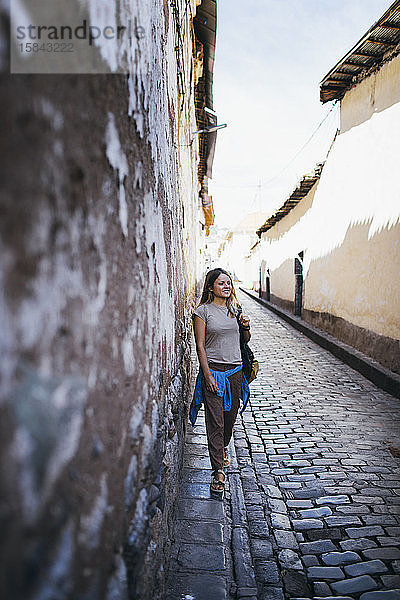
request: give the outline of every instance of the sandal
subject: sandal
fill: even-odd
[[[227,454],[227,448],[224,448],[224,453],[223,466],[225,467],[229,467],[230,463],[230,461]]]
[[[220,469],[212,473],[212,480],[210,486],[210,492],[218,494],[218,495],[223,494],[225,487],[225,475],[223,470],[221,469]],[[221,481],[218,477],[218,473],[223,475],[223,479]]]

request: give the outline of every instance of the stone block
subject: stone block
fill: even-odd
[[[393,590],[388,590],[368,592],[361,595],[360,600],[400,600],[400,589],[391,589]]]
[[[182,569],[189,570],[203,570],[212,572],[224,570],[226,566],[224,548],[222,545],[196,544],[180,544],[177,560],[178,564]]]
[[[306,555],[302,556],[302,561],[305,566],[306,567],[315,566],[319,566],[319,564],[320,564],[317,556],[313,555],[309,554],[311,555]]]
[[[332,589],[339,594],[351,594],[360,593],[364,591],[375,590],[378,586],[374,579],[368,575],[357,577],[341,581],[335,582],[331,584]]]
[[[261,539],[252,539],[250,543],[251,545],[251,553],[254,559],[268,559],[273,556],[272,545],[270,541]]]
[[[366,537],[372,537],[380,535],[384,535],[384,532],[381,526],[364,526],[366,527],[351,528],[347,528],[346,531],[349,537],[354,539]]]
[[[288,499],[287,502],[287,506],[290,508],[298,509],[297,508],[311,509],[313,505],[311,500],[307,499],[295,499],[297,500]]]
[[[236,592],[236,596],[237,600],[257,600],[257,590],[256,588],[240,587],[238,587]]]
[[[295,536],[291,531],[281,530],[274,530],[273,532],[277,544],[279,548],[286,549],[291,549],[296,550],[298,547],[298,542]]]
[[[282,573],[285,591],[290,597],[295,596],[299,596],[308,597],[312,596],[311,591],[306,575],[302,572],[295,570],[287,570]]]
[[[301,531],[315,529],[323,529],[323,523],[321,520],[315,519],[293,519],[292,522],[293,526],[296,531]]]
[[[331,595],[331,590],[329,585],[325,582],[313,582],[314,594],[315,597],[317,595],[324,598]]]
[[[292,550],[288,549],[284,549],[279,552],[278,558],[282,569],[289,569],[302,570],[303,568],[302,564],[297,553]]]
[[[256,584],[249,544],[249,539],[246,529],[242,527],[234,527],[232,534],[232,539],[233,557],[236,576],[236,582],[239,588],[256,588]],[[271,549],[271,555],[272,553],[272,547]]]
[[[203,469],[201,470],[189,468],[183,468],[182,473],[182,483],[198,483],[205,484],[209,485],[211,478],[211,469]]]
[[[319,507],[321,508],[317,508],[305,510],[300,510],[300,514],[303,519],[310,518],[314,518],[327,517],[331,515],[332,515],[332,510],[328,507]]]
[[[280,489],[285,490],[289,490],[302,489],[301,483],[297,482],[281,482],[280,485]]]
[[[293,496],[297,499],[309,499],[313,498],[317,499],[317,503],[322,494],[326,493],[325,492],[324,488],[318,487],[306,487],[301,489],[292,491]]]
[[[194,499],[186,499],[184,500],[180,500],[178,507],[179,515],[181,518],[201,520],[215,520],[222,521],[224,518],[224,513],[223,502],[216,500]]]
[[[341,529],[335,528],[326,528],[318,530],[311,530],[307,532],[308,541],[313,541],[320,540],[328,538],[327,537],[333,541],[336,540],[340,540],[344,537]]]
[[[270,535],[269,530],[268,524],[265,520],[255,519],[248,519],[249,531],[251,537],[257,537],[266,538]]]
[[[223,543],[223,524],[217,521],[208,522],[203,520],[199,521],[187,520],[179,520],[176,525],[175,534],[176,540],[182,543],[188,542],[193,543],[203,542],[208,543]]]
[[[363,522],[364,520],[365,525],[381,525],[386,526],[397,525],[397,521],[395,517],[391,515],[381,515],[371,514],[363,517]],[[386,527],[387,531],[391,529],[397,530],[400,535],[400,527]]]
[[[195,498],[210,499],[210,483],[196,483],[188,482],[186,483],[182,483],[180,487],[180,498]],[[208,476],[207,479],[211,479]]]
[[[271,516],[271,524],[273,528],[282,529],[291,529],[290,521],[288,517],[286,515],[279,513],[271,513],[270,518]]]
[[[384,504],[385,502],[382,498],[375,496],[368,496],[361,494],[353,494],[352,497],[354,503],[372,506],[377,505]]]
[[[255,560],[255,571],[257,583],[262,585],[266,584],[270,584],[279,583],[280,578],[278,569],[275,561]]]
[[[200,469],[204,469],[208,467],[211,469],[210,464],[210,460],[208,456],[199,456],[191,454],[186,454],[184,457],[184,461],[183,465],[187,468]]]
[[[247,506],[247,516],[248,520],[257,520],[261,521],[265,520],[265,516],[264,511],[263,509],[259,507],[255,507],[250,505],[251,506]],[[244,525],[246,521],[241,521],[241,524]],[[233,519],[235,523],[235,524],[239,522],[235,519]]]
[[[400,548],[392,547],[380,548],[375,548],[364,550],[362,552],[363,556],[367,559],[373,560],[377,559],[386,560],[395,560],[400,559]]]
[[[333,552],[322,555],[322,560],[326,565],[333,566],[340,566],[355,562],[361,560],[359,555],[354,552],[348,551],[346,552]]]
[[[281,514],[287,513],[287,506],[284,501],[279,499],[273,498],[268,498],[267,503],[268,506],[270,511],[272,512],[283,513]]]
[[[317,478],[315,474],[294,474],[292,475],[287,476],[288,481],[301,482],[313,481]]]
[[[373,561],[362,562],[355,564],[349,565],[344,567],[346,574],[353,577],[367,574],[371,575],[379,573],[385,573],[389,570],[384,563],[379,560],[371,560]]]
[[[379,536],[376,538],[378,543],[382,546],[399,546],[400,544],[400,537],[383,537]]]
[[[289,459],[291,460],[286,460],[283,462],[284,466],[289,468],[294,467],[292,468],[301,467],[310,467],[311,465],[310,461],[306,460],[295,460]]]
[[[186,441],[184,451],[185,455],[196,455],[204,457],[204,456],[208,456],[207,441],[206,443],[206,439],[204,444],[198,441],[194,441],[193,443]]]
[[[334,552],[338,550],[331,540],[319,540],[311,542],[301,543],[300,546],[301,551],[305,554],[321,554],[329,552]]]
[[[362,515],[369,514],[370,510],[368,506],[360,505],[361,504],[357,504],[353,505],[347,505],[339,506],[335,509],[339,512],[343,514],[349,514]]]
[[[334,526],[341,527],[352,525],[362,525],[361,520],[357,516],[353,516],[349,515],[350,516],[330,516],[325,519],[326,523],[330,526]]]
[[[351,551],[362,550],[376,547],[377,545],[375,541],[365,538],[360,538],[358,539],[344,540],[339,543],[341,547],[344,551]]]
[[[276,468],[272,470],[273,475],[288,475],[293,473],[294,472],[293,469],[289,468]]]
[[[326,467],[318,466],[311,466],[309,467],[303,467],[299,468],[299,473],[302,474],[319,474],[327,470]]]
[[[271,485],[264,485],[262,486],[268,498],[273,498],[282,499],[282,494],[277,486]]]
[[[266,506],[265,505],[266,501],[265,500],[265,496],[258,492],[254,491],[249,491],[245,490],[244,492],[244,496],[246,505],[250,506],[253,505],[260,507]]]
[[[400,576],[398,575],[382,575],[381,578],[383,585],[388,588],[399,588],[400,590]]]
[[[307,572],[307,576],[312,579],[319,580],[323,579],[336,580],[340,580],[346,578],[341,568],[337,567],[327,567],[315,566],[309,568]]]
[[[216,575],[209,575],[203,574],[199,575],[189,574],[188,574],[175,577],[172,588],[168,592],[167,600],[176,600],[179,598],[195,598],[199,600],[226,600],[226,590],[224,578]]]
[[[269,586],[264,586],[262,590],[261,591],[261,595],[258,595],[257,600],[284,600],[284,596],[282,588],[278,587],[274,587],[267,585]]]
[[[350,503],[350,498],[346,495],[335,495],[333,496],[324,496],[317,499],[316,502],[318,505],[322,505],[326,504],[331,505],[339,505],[343,504]]]

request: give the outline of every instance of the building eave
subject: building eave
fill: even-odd
[[[216,124],[216,120],[212,115],[208,114],[203,110],[206,107],[213,110],[213,75],[215,52],[216,38],[217,16],[216,0],[203,0],[197,8],[196,15],[193,22],[196,39],[202,44],[203,50],[203,73],[201,84],[196,92],[196,116],[198,129],[203,129],[211,125]],[[202,184],[204,177],[212,178],[212,168],[215,150],[217,132],[199,134],[200,152],[199,177]]]
[[[320,83],[320,99],[322,103],[338,99],[342,99],[346,92],[359,82],[365,78],[384,63],[400,53],[400,0],[396,0],[383,15],[366,33],[344,57],[333,67]]]
[[[285,202],[264,224],[263,226],[259,228],[256,232],[259,237],[264,233],[270,229],[293,210],[297,205],[310,191],[319,180],[325,163],[319,163],[316,167],[313,173],[305,175],[301,180]]]

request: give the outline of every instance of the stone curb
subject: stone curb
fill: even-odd
[[[348,365],[360,373],[379,387],[397,398],[400,398],[400,376],[395,373],[390,371],[357,350],[341,342],[332,336],[306,323],[299,317],[293,315],[287,311],[257,296],[252,292],[241,287],[239,289],[261,305],[267,308],[283,319],[295,328]]]
[[[235,570],[235,580],[237,587],[237,599],[252,598],[257,596],[257,588],[251,555],[244,495],[238,467],[235,447],[234,442],[232,437],[229,450],[230,450],[231,470],[227,473],[229,480],[229,484],[231,496],[232,522],[232,546],[233,562]]]

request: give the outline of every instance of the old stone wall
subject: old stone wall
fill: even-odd
[[[0,390],[1,490],[1,597],[17,600],[112,600],[161,598],[185,427],[190,377],[191,324],[190,311],[196,284],[195,258],[201,243],[198,225],[197,145],[189,139],[195,128],[193,90],[199,65],[192,52],[193,36],[191,21],[197,2],[183,2],[99,0],[98,4],[122,10],[146,32],[132,54],[129,74],[87,75],[2,75],[0,152],[2,167],[0,242],[1,385]],[[176,19],[172,3],[180,14],[182,63],[176,52]],[[179,86],[178,70],[188,85]]]

